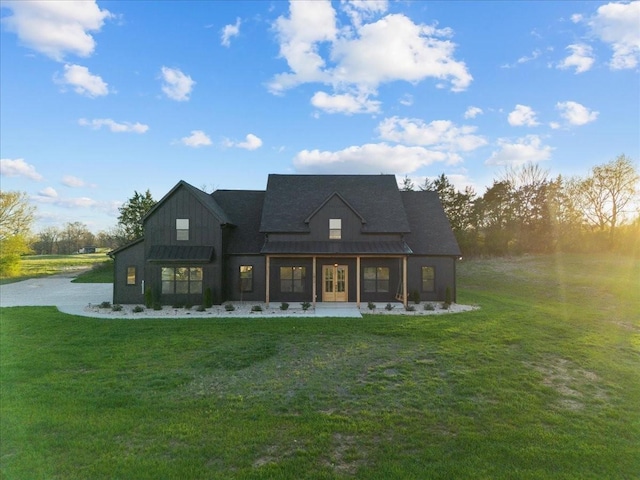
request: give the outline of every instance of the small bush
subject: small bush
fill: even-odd
[[[415,306],[413,305],[407,305],[405,308],[406,311],[411,312],[415,311]]]
[[[144,294],[145,300],[145,305],[147,308],[151,308],[153,306],[154,302],[154,298],[153,293],[150,287],[146,287]]]
[[[251,312],[262,312],[263,309],[262,308],[260,305],[255,305],[251,307]]]
[[[206,311],[206,307],[203,305],[199,305],[196,309],[197,312],[202,312]]]
[[[390,303],[387,303],[387,305],[385,307],[386,310],[389,311],[393,310],[394,307],[395,306]]]
[[[450,304],[446,302],[442,302],[441,307],[442,310],[448,310],[450,308]]]
[[[194,306],[190,303],[185,303],[184,308],[186,310],[191,310],[193,307]]]
[[[162,310],[162,304],[158,301],[154,301],[154,302],[152,306],[153,310],[160,311],[158,310]]]
[[[372,311],[375,310],[376,306],[374,302],[369,301],[367,305],[368,309]]]
[[[235,310],[235,306],[232,304],[231,303],[227,303],[226,305],[225,303],[225,310],[230,312]]]
[[[135,306],[132,311],[134,312],[132,313],[140,313],[144,311],[145,309],[145,308],[139,305]]]
[[[111,308],[111,303],[107,301],[103,301],[99,306],[99,308]]]
[[[212,291],[210,287],[207,287],[205,290],[203,300],[203,304],[204,308],[211,308],[213,304],[213,298]]]
[[[410,298],[414,303],[415,305],[420,304],[421,298],[420,299],[420,294],[418,290],[413,290],[411,293]]]
[[[448,309],[452,302],[452,295],[451,290],[449,286],[447,286],[445,292],[445,299],[444,303],[447,305],[447,309]]]
[[[123,309],[122,305],[118,304],[114,304],[112,307],[112,311],[117,312],[122,311]]]
[[[307,312],[306,311],[311,307],[311,303],[309,302],[304,302],[301,304],[303,311]]]
[[[427,303],[424,305],[424,309],[427,311],[434,311],[435,309],[434,305],[431,303]]]
[[[279,308],[283,311],[288,310],[289,306],[289,304],[285,302],[282,302]]]

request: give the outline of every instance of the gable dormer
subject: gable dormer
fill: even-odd
[[[344,240],[348,241],[353,240],[362,232],[363,228],[366,224],[364,217],[338,192],[333,192],[305,219],[305,223],[314,239],[322,241],[327,240],[339,241]]]

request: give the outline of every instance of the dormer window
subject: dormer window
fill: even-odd
[[[189,241],[189,219],[176,219],[176,240],[181,241]]]
[[[341,239],[341,219],[329,219],[329,239]]]

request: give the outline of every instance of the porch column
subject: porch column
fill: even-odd
[[[361,293],[360,276],[361,278],[360,271],[361,267],[360,262],[360,256],[356,256],[356,275],[357,273],[356,282],[356,299],[357,307],[360,308],[361,300]]]
[[[316,305],[317,292],[316,265],[316,258],[314,255],[312,258],[312,301],[314,309]]]
[[[269,306],[269,302],[270,282],[270,256],[266,254],[266,281],[265,283],[266,287],[265,298],[265,302],[267,307]]]
[[[405,308],[407,307],[408,303],[408,296],[407,292],[408,288],[407,283],[408,278],[407,271],[407,256],[404,256],[403,259],[403,303]]]

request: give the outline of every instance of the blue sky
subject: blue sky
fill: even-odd
[[[45,2],[2,1],[1,18],[0,154],[2,190],[25,191],[39,211],[35,230],[79,220],[95,232],[116,226],[119,206],[136,192],[150,191],[158,200],[180,180],[208,189],[265,189],[268,173],[389,173],[412,178],[417,185],[444,172],[459,189],[471,185],[479,194],[509,167],[535,162],[555,176],[586,175],[590,168],[626,153],[637,165],[640,155],[640,2],[550,1],[308,1]]]

